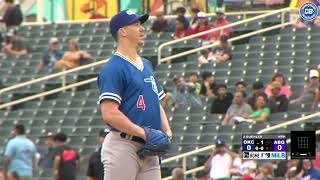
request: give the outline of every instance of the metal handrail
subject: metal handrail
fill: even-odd
[[[93,78],[82,81],[72,84],[58,88],[51,90],[47,91],[37,94],[26,97],[13,101],[6,103],[0,105],[0,109],[2,109],[10,107],[14,105],[16,105],[25,102],[35,99],[40,98],[63,91],[76,87],[87,84],[97,81],[97,77]]]
[[[90,64],[85,65],[75,68],[60,72],[50,75],[42,77],[32,80],[18,84],[1,89],[0,90],[0,95],[6,92],[13,90],[33,84],[44,81],[58,77],[64,76],[70,73],[76,72],[93,67],[103,64],[107,61],[105,60],[101,60]]]
[[[296,119],[291,121],[286,122],[273,126],[260,130],[257,134],[261,134],[277,129],[290,125],[297,123],[303,122],[311,118],[316,117],[320,117],[320,112],[319,112],[309,115],[299,118]]]
[[[192,174],[205,169],[205,167],[203,166],[199,166],[201,167],[196,167],[196,168],[185,171],[184,175],[187,175]],[[161,179],[164,180],[170,180],[174,178],[171,176],[164,178]]]
[[[282,13],[282,17],[284,13],[289,12],[292,10],[295,10],[295,8],[293,8],[287,7],[289,8],[284,8],[279,10],[273,11],[268,13],[253,17],[248,19],[233,23],[220,27],[212,29],[188,36],[174,40],[161,44],[158,48],[158,64],[160,64],[162,62],[167,61],[172,59],[186,55],[187,54],[182,55],[180,52],[181,55],[180,56],[176,56],[180,54],[173,55],[170,56],[165,58],[161,58],[162,56],[162,49],[166,46],[172,45],[177,43],[192,39],[203,35],[227,28],[232,27],[243,24],[259,19],[267,17],[275,14]],[[191,50],[185,52],[191,52],[190,54],[198,51],[201,49],[197,49],[197,51],[193,51]],[[280,18],[283,20],[281,21],[284,21],[284,18]],[[284,22],[280,22],[282,23],[280,24],[284,24]]]

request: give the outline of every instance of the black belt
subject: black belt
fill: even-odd
[[[145,140],[139,137],[135,136],[131,136],[126,133],[122,133],[124,132],[120,133],[120,137],[123,138],[127,138],[127,136],[131,137],[127,139],[134,141],[135,142],[136,142],[144,144],[145,142]]]

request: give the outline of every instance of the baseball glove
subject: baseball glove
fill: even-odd
[[[140,158],[146,157],[149,156],[160,156],[165,154],[168,152],[171,142],[169,137],[167,134],[160,130],[153,129],[146,127],[144,127],[144,128],[146,135],[146,141],[144,145],[137,153]]]

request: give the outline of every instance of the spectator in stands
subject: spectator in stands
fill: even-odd
[[[91,58],[91,54],[85,51],[81,50],[80,50],[78,42],[79,41],[75,39],[71,39],[70,41],[69,39],[68,48],[69,50],[65,52],[61,60],[57,61],[53,67],[58,69],[61,68],[73,68],[77,67],[81,65],[82,61],[85,61]]]
[[[228,60],[231,59],[231,49],[228,42],[228,37],[224,35],[221,35],[219,39],[219,45],[213,48],[211,52],[209,52],[208,57],[208,61],[214,60],[213,61],[223,62]]]
[[[313,180],[313,179],[317,180],[320,179],[320,172],[316,169],[314,168],[312,163],[311,160],[307,159],[306,159],[302,161],[302,179],[309,179]]]
[[[225,180],[229,180],[230,178],[230,171],[229,171],[232,165],[232,158],[228,152],[227,153],[227,148],[225,142],[222,140],[218,139],[215,144],[216,146],[210,157],[206,162],[205,165],[204,163],[205,168],[209,169],[209,174],[211,179]]]
[[[305,85],[304,90],[301,96],[298,98],[291,101],[289,102],[292,104],[311,104],[311,111],[315,112],[318,105],[319,93],[319,71],[315,69],[313,69],[309,71],[309,82]]]
[[[152,32],[158,32],[156,33],[163,32],[167,32],[169,29],[168,21],[166,20],[164,16],[164,12],[162,11],[157,11],[156,14],[156,19],[153,23],[151,28]]]
[[[287,166],[287,171],[285,176],[289,178],[298,178],[300,180],[302,175],[302,161],[300,160],[295,159],[293,160],[288,161]]]
[[[56,37],[52,37],[49,42],[49,49],[44,52],[42,57],[42,61],[37,67],[38,71],[42,70],[46,67],[50,70],[52,69],[57,61],[62,58],[63,54],[63,52],[60,48],[60,44],[58,39]]]
[[[34,167],[35,167],[35,157],[37,152],[34,143],[25,136],[25,128],[22,124],[17,124],[14,128],[15,138],[11,139],[8,143],[5,152],[5,169],[9,171],[10,172],[16,172],[22,180],[23,179],[32,179]]]
[[[241,179],[241,178],[252,179],[255,177],[256,172],[257,164],[254,160],[248,159],[243,159],[243,155],[242,148],[240,148],[238,153],[236,157],[234,157],[232,165],[232,169],[231,167],[230,172],[232,175],[232,180]]]
[[[184,180],[185,178],[184,179],[184,174],[183,169],[179,168],[175,168],[173,169],[171,175],[172,173],[172,179],[175,180]]]
[[[198,24],[197,18],[197,14],[201,11],[197,8],[192,8],[191,11],[191,25],[190,26],[193,31],[197,26]]]
[[[251,121],[258,122],[266,122],[268,119],[270,114],[270,110],[269,107],[265,106],[267,105],[267,100],[265,96],[261,94],[257,96],[255,107],[253,112],[248,116],[243,116],[243,118],[248,119]]]
[[[201,84],[200,95],[201,95],[209,97],[214,97],[217,93],[217,86],[214,81],[214,77],[211,72],[203,72],[202,76],[203,80],[203,83]]]
[[[225,114],[230,106],[231,106],[233,98],[233,96],[232,94],[228,92],[227,86],[224,84],[220,84],[218,88],[218,94],[215,98],[212,103],[211,109],[211,113]]]
[[[282,112],[286,112],[288,109],[289,100],[288,99],[286,96],[286,95],[279,93],[281,92],[281,88],[282,86],[279,82],[275,81],[271,83],[271,95],[268,100],[268,106],[270,109],[272,114],[273,113]]]
[[[212,61],[221,62],[231,59],[231,49],[227,41],[228,37],[223,35],[224,36],[221,36],[219,41],[219,45],[215,47],[210,51],[209,52],[205,50],[201,52],[201,56],[198,59],[199,64],[204,64],[208,63]]]
[[[178,7],[175,11],[175,12],[177,16],[177,17],[181,17],[185,18],[186,21],[188,22],[188,26],[189,26],[189,22],[186,18],[185,17],[186,9],[183,7]]]
[[[245,100],[246,96],[245,92],[241,91],[239,91],[235,93],[234,100],[232,104],[228,109],[225,116],[223,121],[223,125],[225,125],[230,124],[228,125],[234,124],[235,121],[234,118],[235,117],[247,116],[251,114],[252,112],[251,106],[247,104]]]
[[[198,12],[197,15],[197,26],[192,30],[192,34],[196,34],[204,31],[210,30],[211,28],[208,23],[208,21],[205,13],[203,12]],[[205,40],[210,40],[210,34],[207,34],[197,37],[198,39]]]
[[[105,137],[109,132],[109,130],[107,129],[102,129],[99,131],[98,138],[99,144],[100,146],[98,150],[91,155],[89,160],[87,172],[87,180],[103,180],[104,174],[104,169],[103,165],[101,161],[101,152],[102,144],[104,141]]]
[[[53,166],[55,155],[55,146],[54,135],[56,135],[52,132],[50,132],[44,137],[46,138],[46,142],[48,149],[47,153],[41,158],[39,163],[40,167],[47,169],[49,169],[53,168]]]
[[[235,88],[235,92],[242,92],[247,93],[247,84],[243,81],[238,81],[237,83],[236,81]]]
[[[6,10],[3,16],[1,21],[6,27],[8,30],[11,27],[18,26],[22,23],[23,19],[23,15],[21,9],[20,10],[20,5],[16,5],[14,4],[14,0],[5,0],[5,6]]]
[[[290,86],[286,85],[286,81],[283,73],[279,72],[277,72],[272,78],[272,80],[270,84],[266,87],[265,92],[268,96],[269,98],[272,94],[272,91],[271,93],[272,87],[272,83],[275,82],[279,82],[281,86],[280,89],[280,93],[281,95],[285,95],[289,99],[292,94],[292,92]]]
[[[262,163],[259,168],[259,173],[256,178],[256,179],[261,180],[272,180],[274,179],[273,174],[273,168],[271,163],[267,162],[263,163]]]
[[[28,53],[28,52],[25,41],[17,32],[17,31],[12,30],[8,32],[7,35],[5,43],[3,47],[3,52],[7,55],[24,55]]]
[[[178,16],[176,19],[176,30],[174,39],[177,39],[182,38],[191,34],[192,32],[189,26],[189,24],[184,17]]]
[[[63,133],[58,133],[54,136],[55,144],[57,145],[54,163],[54,178],[57,180],[75,180],[77,172],[79,172],[81,164],[80,156],[76,150],[72,148],[68,145],[66,143],[68,136]]]
[[[217,28],[228,25],[230,24],[228,20],[226,18],[223,11],[221,9],[217,9],[216,11],[216,15],[215,22],[213,26],[213,28]],[[221,32],[221,30],[216,31],[212,33],[212,40],[218,40],[220,36],[225,35],[228,37],[230,37],[231,33],[231,27],[227,28],[224,28]]]
[[[198,75],[196,72],[192,72],[194,73],[191,73],[189,80],[191,82],[189,82],[192,87],[193,85],[196,89],[196,94],[199,95],[201,90],[201,85],[198,81],[199,76]]]
[[[254,82],[252,86],[253,92],[252,96],[248,99],[248,103],[251,107],[253,110],[255,107],[256,100],[259,95],[263,95],[266,99],[267,97],[267,96],[264,92],[264,86],[262,82],[258,81],[256,82]]]
[[[196,88],[193,86],[191,86],[187,83],[185,81],[183,77],[179,77],[174,79],[175,88],[172,94],[172,98],[174,102],[174,107],[176,108],[180,107],[184,107],[186,108],[191,106],[192,107],[200,106],[202,105],[201,101],[199,97],[196,93]]]

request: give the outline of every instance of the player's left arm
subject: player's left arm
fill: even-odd
[[[168,119],[164,110],[162,106],[160,104],[160,111],[162,126],[162,130],[167,133],[167,134],[171,139],[172,137],[172,133],[171,129],[169,125]]]

